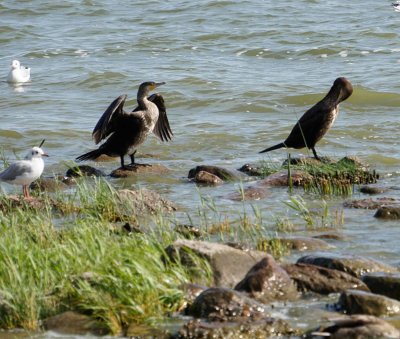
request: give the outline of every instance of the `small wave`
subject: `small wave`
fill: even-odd
[[[88,88],[99,88],[103,86],[106,79],[108,83],[117,82],[121,81],[122,78],[126,78],[129,77],[125,74],[120,72],[115,72],[107,71],[105,72],[101,72],[97,73],[93,72],[89,72],[86,78],[75,83],[79,86],[82,86]]]

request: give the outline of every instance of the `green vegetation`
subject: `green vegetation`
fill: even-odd
[[[74,193],[58,193],[51,197],[45,194],[37,199],[40,203],[20,202],[4,197],[0,199],[1,210],[0,215],[0,328],[13,328],[38,329],[41,319],[72,309],[100,321],[110,333],[119,333],[131,323],[150,323],[181,307],[183,300],[182,292],[177,288],[184,282],[190,281],[191,277],[185,268],[166,259],[164,249],[174,241],[170,223],[162,218],[150,217],[140,220],[142,228],[147,227],[144,233],[129,233],[122,228],[120,221],[138,222],[137,218],[128,213],[126,203],[123,207],[123,215],[114,189],[101,179],[92,183],[81,181]],[[199,260],[198,267],[202,265]]]

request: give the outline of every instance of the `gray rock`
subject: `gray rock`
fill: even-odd
[[[387,296],[387,297],[395,299],[400,300],[400,273],[391,273],[378,272],[374,273],[364,274],[361,279],[369,288],[371,292]]]
[[[251,268],[242,281],[241,281],[235,286],[235,290],[249,293],[250,296],[264,303],[280,300],[292,300],[297,298],[298,296],[297,290],[293,282],[285,270],[280,267],[271,256],[268,255]]]
[[[396,268],[374,260],[356,256],[350,255],[341,254],[325,253],[320,253],[322,254],[317,254],[305,256],[298,259],[297,263],[303,263],[315,265],[320,266],[331,269],[334,269],[345,272],[359,278],[361,276],[366,273],[375,272],[397,272]]]
[[[296,264],[288,264],[282,265],[282,267],[296,283],[297,287],[300,291],[312,291],[321,294],[327,294],[340,292],[349,289],[353,289],[369,291],[368,287],[360,280],[347,273],[318,266],[306,264],[298,263]]]
[[[348,290],[341,293],[338,303],[339,307],[349,314],[364,314],[378,316],[385,316],[400,315],[400,302],[396,300],[380,295],[368,292],[356,290]]]
[[[249,269],[262,258],[267,254],[257,251],[244,251],[220,244],[202,241],[197,241],[181,239],[176,241],[165,250],[171,260],[179,260],[189,268],[195,269],[192,255],[200,257],[206,260],[210,265],[212,272],[215,286],[228,287],[232,287],[243,278]],[[207,283],[199,278],[199,283]]]
[[[334,324],[318,328],[307,336],[307,338],[321,338],[321,339],[329,337],[331,339],[362,339],[395,338],[400,338],[400,332],[390,324],[383,320],[373,316],[363,315],[353,315],[351,316],[344,316],[331,320]]]
[[[74,312],[68,311],[61,314],[48,318],[43,321],[44,328],[49,331],[53,331],[66,334],[78,334],[82,335],[90,333],[97,335],[104,335],[109,333],[105,326],[95,320],[91,319],[89,316],[81,314]]]
[[[364,209],[377,209],[384,206],[400,206],[400,201],[394,198],[388,197],[381,197],[383,198],[371,199],[373,198],[364,199],[352,200],[344,202],[344,206],[349,208]]]
[[[382,206],[384,207],[380,207],[376,212],[374,216],[375,218],[389,220],[396,220],[400,219],[400,207],[388,206]]]

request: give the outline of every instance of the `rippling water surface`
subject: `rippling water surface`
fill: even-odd
[[[337,76],[345,76],[354,84],[354,95],[341,105],[341,112],[332,130],[317,146],[319,154],[332,156],[357,155],[377,169],[382,175],[381,184],[399,187],[400,150],[398,140],[400,125],[400,77],[400,13],[394,12],[389,1],[322,1],[314,0],[284,1],[183,1],[54,1],[0,1],[0,74],[5,81],[11,59],[16,59],[31,67],[32,82],[21,87],[10,86],[4,81],[0,82],[0,143],[7,157],[22,156],[28,148],[46,138],[45,150],[52,156],[48,159],[45,174],[64,173],[66,164],[82,153],[94,148],[91,132],[97,120],[112,100],[122,94],[128,94],[127,109],[134,107],[138,84],[150,80],[168,82],[160,90],[166,100],[169,118],[175,137],[171,144],[163,144],[151,136],[139,152],[154,155],[141,161],[160,163],[171,169],[170,175],[162,178],[155,176],[140,176],[136,179],[114,181],[119,186],[139,185],[156,189],[189,210],[199,207],[199,189],[185,180],[188,170],[198,164],[214,164],[234,169],[248,162],[254,163],[264,160],[280,163],[288,156],[284,149],[261,155],[257,152],[283,140],[304,111],[325,95]],[[372,212],[346,210],[344,214],[345,222],[342,232],[352,240],[340,245],[340,250],[346,253],[360,253],[398,265],[400,232],[397,223],[375,221]],[[282,201],[289,199],[286,190],[276,188],[267,199],[255,203],[267,218],[288,213]],[[226,198],[240,185],[225,185],[216,189],[200,189],[201,194],[214,196],[221,211],[236,211],[244,207]],[[99,163],[106,173],[118,166],[118,162]],[[341,199],[330,199],[334,208],[341,205]],[[295,150],[290,153],[295,156],[307,150]],[[388,194],[396,197],[398,191],[393,190]],[[308,196],[311,201],[319,197]]]

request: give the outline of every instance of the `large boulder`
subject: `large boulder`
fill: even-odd
[[[363,291],[355,290],[348,290],[341,293],[338,303],[338,306],[348,314],[364,314],[378,316],[387,316],[400,315],[400,302],[396,300],[380,295]]]
[[[317,254],[304,256],[298,259],[297,263],[303,263],[315,265],[320,266],[327,268],[339,270],[350,274],[356,277],[360,277],[364,274],[372,272],[395,272],[398,270],[396,268],[374,260],[352,255],[339,254],[327,253]]]
[[[371,292],[383,295],[395,299],[400,300],[400,273],[391,273],[377,272],[375,273],[371,273],[363,275],[361,279],[369,288]]]
[[[397,329],[387,322],[374,316],[362,315],[353,315],[351,316],[344,316],[332,320],[333,324],[327,326],[323,326],[317,329],[308,335],[307,338],[315,338],[346,339],[362,339],[385,338],[400,338],[400,333]]]
[[[300,291],[312,291],[321,294],[327,294],[339,292],[349,289],[355,289],[369,291],[368,287],[360,280],[351,275],[341,271],[308,264],[298,263],[296,264],[288,264],[282,265],[282,267],[296,283],[297,287]]]
[[[278,300],[292,300],[298,297],[298,292],[293,282],[285,270],[280,267],[270,255],[267,255],[259,262],[251,268],[244,278],[235,286],[235,290],[249,293],[250,296],[264,303],[266,303]]]
[[[244,251],[225,245],[203,241],[197,241],[181,239],[176,241],[171,245],[167,247],[166,252],[171,260],[180,260],[185,265],[192,269],[196,269],[192,256],[194,255],[204,259],[209,263],[212,271],[214,285],[222,287],[232,287],[237,284],[254,264],[267,254],[257,251]],[[200,277],[200,283],[204,283]]]

